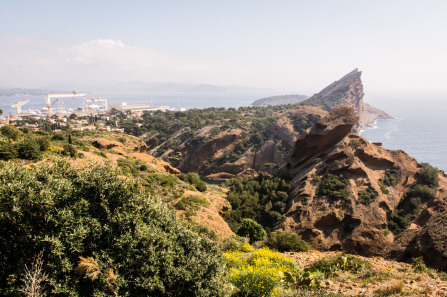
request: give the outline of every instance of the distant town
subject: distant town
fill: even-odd
[[[74,91],[70,93],[45,93],[42,109],[31,109],[25,110],[25,106],[31,100],[19,100],[10,107],[16,109],[15,113],[4,115],[0,122],[0,126],[8,124],[14,125],[20,127],[27,127],[32,130],[41,130],[41,129],[54,131],[69,130],[77,130],[81,131],[92,130],[102,130],[120,132],[124,132],[123,128],[119,127],[119,118],[128,117],[141,117],[145,112],[153,113],[158,111],[165,112],[169,110],[174,111],[184,111],[187,109],[181,108],[171,108],[168,106],[153,106],[145,104],[139,104],[129,105],[125,102],[117,102],[109,103],[106,98],[93,98],[87,99],[87,94]],[[81,97],[83,105],[76,108],[65,108],[63,99]]]

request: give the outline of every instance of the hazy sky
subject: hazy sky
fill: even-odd
[[[77,87],[130,81],[203,83],[219,85],[235,85],[278,89],[288,92],[314,93],[355,68],[362,70],[365,90],[375,92],[447,92],[447,1],[378,0],[276,1],[211,0],[203,1],[136,1],[28,0],[0,0],[0,88],[17,87],[45,88],[55,86]]]

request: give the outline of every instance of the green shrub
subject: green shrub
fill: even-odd
[[[9,139],[11,139],[15,141],[18,140],[18,139],[20,135],[20,131],[15,127],[11,125],[5,125],[0,128],[0,133]]]
[[[189,228],[193,231],[214,241],[216,241],[218,238],[214,231],[207,226],[196,222],[191,222],[189,226]]]
[[[417,273],[426,272],[428,269],[426,265],[422,256],[420,257],[416,257],[411,259],[412,263],[412,267],[414,271],[415,272]]]
[[[361,143],[358,140],[354,139],[353,138],[350,142],[350,144],[349,144],[353,150],[356,150],[360,145],[361,147]]]
[[[73,145],[69,144],[65,144],[63,147],[63,149],[62,154],[68,156],[72,158],[75,158],[77,155],[77,150]]]
[[[0,144],[0,159],[6,161],[17,158],[18,156],[17,146],[12,143],[2,143],[4,144]]]
[[[37,160],[41,158],[42,153],[40,149],[40,146],[36,140],[32,138],[26,138],[17,144],[18,158],[28,160]]]
[[[221,240],[220,239],[219,245],[222,251],[233,251],[237,250],[242,247],[245,243],[245,238],[238,236],[230,236],[232,237],[227,237]]]
[[[347,200],[349,195],[347,189],[349,183],[348,179],[341,175],[337,176],[338,175],[328,174],[322,178],[320,186],[317,193],[318,196],[323,197],[321,196],[327,197],[332,201],[342,200]]]
[[[202,192],[206,192],[207,190],[207,184],[201,180],[198,174],[194,172],[190,172],[188,173],[184,173],[180,174],[179,178],[184,181],[190,183],[190,184],[195,186],[198,191]]]
[[[223,263],[217,245],[208,239],[190,230],[165,206],[147,196],[141,189],[141,184],[133,178],[121,178],[116,170],[94,164],[83,170],[70,167],[70,163],[56,159],[53,166],[41,164],[31,169],[17,165],[12,165],[0,170],[0,296],[16,296],[22,285],[20,278],[30,260],[43,250],[43,272],[47,274],[49,279],[44,288],[48,296],[108,296],[112,292],[100,282],[111,268],[117,278],[108,280],[118,296],[220,296],[223,289],[219,281],[222,275]],[[92,257],[101,273],[96,281],[74,273],[81,257]]]
[[[395,169],[387,169],[385,172],[385,177],[381,179],[379,179],[383,184],[384,185],[390,187],[390,186],[394,186],[398,183],[399,175],[399,171]]]
[[[276,231],[271,233],[265,243],[265,245],[272,249],[274,249],[280,252],[290,251],[291,252],[299,252],[308,251],[309,247],[307,244],[298,234],[285,231]]]
[[[57,132],[59,133],[54,133],[53,138],[52,136],[52,140],[61,141],[62,141],[66,140],[66,136],[62,133]]]
[[[421,183],[428,186],[432,188],[435,188],[439,186],[439,179],[438,170],[430,165],[426,163],[422,163],[423,167],[420,171],[420,174],[419,179]]]
[[[193,210],[197,210],[201,207],[205,207],[209,206],[209,202],[205,198],[195,195],[190,195],[185,197],[184,197],[175,205],[177,209],[182,210],[189,210],[187,209]]]
[[[244,237],[248,236],[250,240],[250,243],[257,241],[263,240],[266,236],[267,234],[260,224],[250,219],[243,219],[239,228],[237,232],[238,235]]]
[[[411,223],[415,219],[422,209],[424,204],[429,200],[435,197],[436,190],[432,189],[425,185],[415,184],[404,196],[391,216],[388,222],[388,226],[390,231],[391,231],[396,235],[400,233],[406,229]]]
[[[225,185],[229,190],[227,198],[231,205],[231,210],[222,214],[234,232],[237,230],[243,218],[249,218],[259,223],[265,228],[272,228],[279,223],[285,220],[284,214],[291,184],[290,177],[272,177],[261,174],[257,176],[251,176],[244,178],[235,178],[226,182]]]
[[[358,192],[359,202],[364,205],[368,205],[370,204],[377,198],[378,194],[375,190],[370,187],[369,187],[364,191],[360,191]]]
[[[37,136],[36,141],[38,144],[41,151],[43,152],[48,150],[50,146],[50,141],[48,137],[38,137]]]
[[[307,270],[311,272],[319,271],[323,273],[327,277],[333,277],[336,271],[348,271],[354,273],[360,272],[363,268],[371,268],[371,264],[359,258],[349,255],[345,254],[341,254],[336,256],[324,258],[317,261],[311,264],[311,265]]]

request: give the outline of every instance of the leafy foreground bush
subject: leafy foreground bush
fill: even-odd
[[[0,170],[0,296],[19,296],[18,290],[24,287],[23,279],[25,264],[29,267],[35,257],[43,251],[43,271],[49,279],[42,283],[43,295],[58,296],[110,296],[114,293],[120,296],[220,296],[223,287],[219,282],[223,266],[223,259],[216,245],[208,239],[190,230],[176,219],[175,215],[159,202],[147,197],[138,181],[132,178],[120,177],[116,171],[94,164],[83,170],[72,168],[66,161],[54,160],[53,165],[39,165],[33,168],[16,165],[10,165]]]
[[[237,232],[237,236],[238,235],[242,237],[248,237],[250,242],[251,243],[262,240],[266,237],[267,233],[266,232],[261,225],[254,221],[255,220],[247,219],[243,219],[240,227]]]
[[[294,261],[276,252],[271,251],[267,248],[260,249],[252,252],[252,248],[246,248],[250,245],[246,244],[243,249],[247,252],[241,250],[224,253],[227,263],[228,268],[230,268],[229,277],[231,282],[238,290],[231,296],[244,296],[248,297],[269,296],[274,296],[276,292],[279,288],[283,280],[284,273],[296,269],[296,265]]]
[[[307,244],[298,234],[285,231],[276,231],[271,233],[265,243],[265,245],[272,249],[274,249],[280,252],[290,251],[293,252],[299,252],[308,251],[309,247]]]

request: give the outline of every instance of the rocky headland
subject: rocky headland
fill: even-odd
[[[444,174],[426,164],[421,164],[404,152],[388,150],[378,145],[370,143],[350,130],[358,124],[359,118],[352,107],[339,106],[313,126],[307,134],[301,136],[297,141],[289,159],[282,169],[293,175],[293,184],[286,213],[287,220],[278,227],[299,234],[312,246],[322,251],[338,250],[368,256],[386,256],[390,258],[404,261],[421,256],[434,267],[444,270],[447,258],[446,223],[447,178]]]

